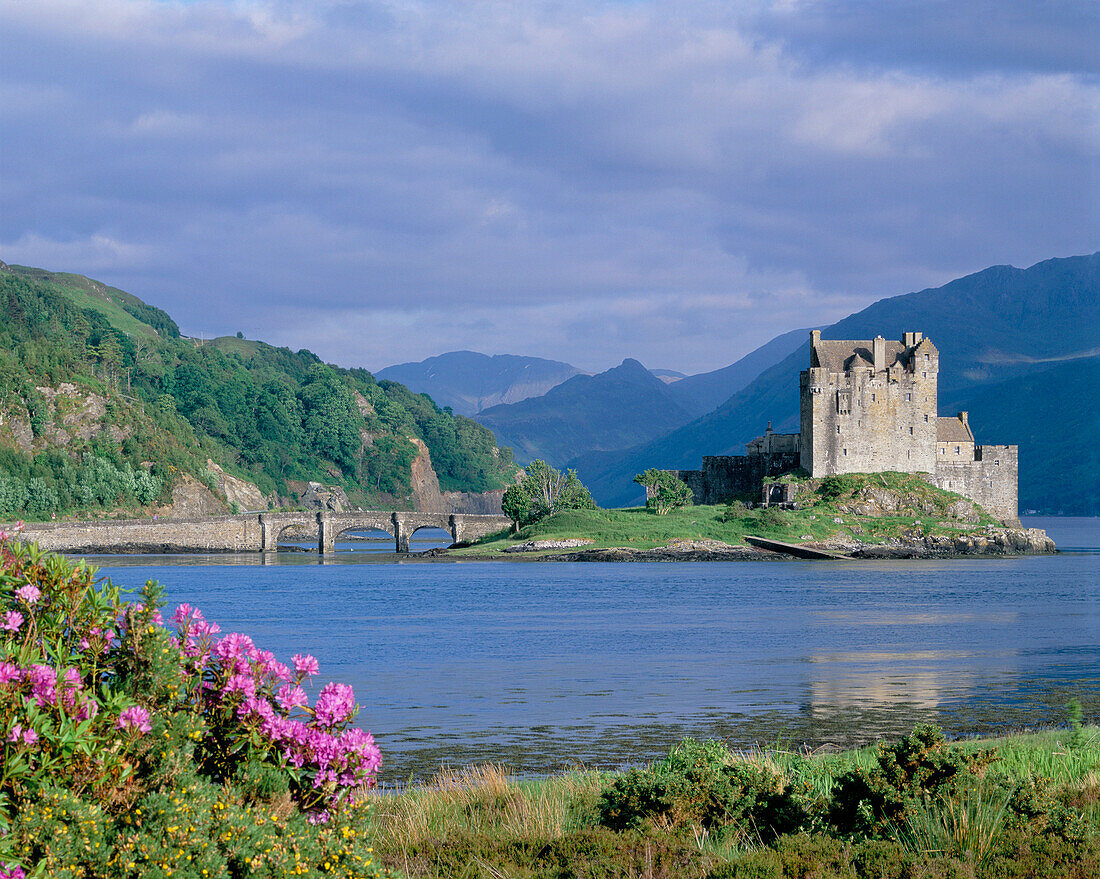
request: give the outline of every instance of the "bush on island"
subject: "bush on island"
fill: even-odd
[[[502,500],[502,511],[513,520],[517,528],[530,524],[562,510],[577,509],[595,509],[596,505],[589,491],[578,479],[574,470],[569,470],[564,474],[551,467],[544,461],[537,459],[524,467],[524,477],[505,491]]]
[[[288,666],[240,632],[220,635],[219,627],[189,605],[181,605],[172,616],[173,631],[162,624],[160,586],[147,582],[137,603],[124,603],[117,585],[96,580],[95,569],[44,553],[0,530],[0,811],[0,877],[277,876],[377,876],[361,793],[373,785],[382,759],[371,735],[351,725],[357,711],[351,687],[329,682],[310,706],[304,685],[319,671],[316,659],[298,654]]]
[[[646,508],[657,515],[666,515],[673,509],[692,505],[693,499],[693,492],[687,484],[668,471],[650,468],[634,477],[634,482],[647,488]]]

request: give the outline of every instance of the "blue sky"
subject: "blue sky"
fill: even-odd
[[[780,331],[838,319],[878,298],[938,284],[996,263],[1019,265],[1098,249],[1100,13],[1092,2],[633,2],[154,2],[150,0],[0,0],[0,260],[90,274],[169,310],[189,335],[234,333],[316,351],[336,363],[374,368],[460,348],[550,357],[601,370],[630,355],[649,365],[692,372],[723,366]]]

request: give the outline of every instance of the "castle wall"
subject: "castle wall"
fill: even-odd
[[[798,453],[796,444],[791,451],[766,455],[730,456],[703,456],[702,470],[686,471],[670,471],[692,489],[694,504],[717,504],[726,502],[738,496],[749,495],[755,501],[765,477],[782,475],[798,466]]]
[[[976,502],[992,515],[1009,523],[1018,522],[1018,447],[1010,445],[976,445],[973,454],[969,459],[953,460],[954,455],[949,455],[947,460],[940,460],[932,476],[932,480],[937,487],[957,493]]]

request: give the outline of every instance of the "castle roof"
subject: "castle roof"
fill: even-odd
[[[833,372],[844,372],[854,368],[863,367],[872,368],[874,364],[873,340],[818,340],[813,347],[811,358],[811,366],[823,367]],[[887,340],[885,344],[886,366],[888,368],[898,362],[905,363],[906,346],[900,341]]]
[[[967,423],[963,422],[961,418],[955,416],[951,417],[937,417],[937,442],[944,443],[974,443],[974,437]]]

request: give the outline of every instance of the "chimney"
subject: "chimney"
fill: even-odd
[[[915,344],[915,333],[911,332],[904,332],[902,340],[903,346],[907,349],[913,347]]]
[[[875,373],[885,371],[886,367],[886,352],[885,339],[881,336],[876,336],[873,341],[873,360]]]
[[[810,334],[811,338],[811,346],[815,348],[821,340],[821,330],[812,330]]]
[[[959,419],[965,427],[969,430],[968,417],[968,411],[962,411],[957,414]]]

